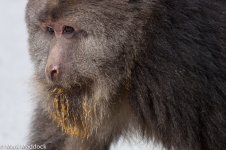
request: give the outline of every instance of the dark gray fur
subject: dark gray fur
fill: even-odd
[[[26,14],[26,18],[29,35],[30,55],[35,67],[35,74],[34,81],[37,86],[37,98],[38,102],[34,117],[31,133],[30,143],[37,144],[46,144],[48,149],[77,150],[107,150],[112,142],[116,142],[121,135],[123,136],[133,132],[138,133],[146,139],[162,143],[166,149],[185,150],[226,150],[226,0],[220,0],[100,0],[59,0],[58,5],[53,7],[49,0],[29,0]],[[81,29],[77,37],[65,45],[64,64],[65,69],[59,84],[66,88],[77,84],[88,85],[88,91],[100,90],[100,96],[106,100],[102,103],[98,100],[100,118],[94,118],[98,124],[89,139],[82,139],[64,134],[48,116],[46,109],[49,85],[46,81],[44,72],[50,48],[53,43],[65,41],[56,41],[40,29],[40,23],[48,21],[49,17],[56,22],[63,19],[68,20],[73,20],[75,25]],[[80,99],[74,99],[79,105]],[[91,102],[93,97],[89,95]]]

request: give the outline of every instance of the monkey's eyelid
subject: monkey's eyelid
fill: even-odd
[[[53,34],[55,32],[53,28],[49,26],[48,27],[47,25],[46,30],[49,34]]]
[[[75,32],[75,29],[74,28],[69,26],[65,26],[63,29],[63,34],[70,34]]]

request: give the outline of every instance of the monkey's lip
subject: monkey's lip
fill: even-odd
[[[56,82],[45,82],[46,88],[50,96],[56,94],[56,91],[61,92],[63,93],[61,94],[66,94],[70,99],[74,99],[79,98],[86,93],[86,94],[90,93],[92,87],[92,83],[93,83],[91,79],[83,77],[84,78],[78,77],[80,78],[77,78],[76,82],[70,81],[68,80]]]
[[[58,86],[50,86],[48,90],[48,91],[52,92],[51,91],[57,90],[61,90],[62,92],[70,94],[70,93],[74,93],[74,94],[78,93],[79,94],[81,92],[82,88],[81,86],[74,86],[66,87],[60,86],[56,85]]]
[[[59,95],[63,95],[62,94],[68,97],[69,100],[73,100],[80,99],[83,94],[84,96],[84,93],[86,93],[88,88],[84,86],[78,85],[68,86],[66,87],[58,85],[53,85],[48,88],[48,90],[49,96],[53,98]]]

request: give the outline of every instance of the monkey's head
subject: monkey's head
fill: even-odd
[[[32,61],[35,67],[35,79],[41,86],[43,97],[47,97],[42,102],[44,108],[48,108],[50,116],[68,133],[77,136],[87,136],[107,118],[115,105],[125,97],[126,91],[129,85],[131,73],[136,56],[139,52],[139,44],[141,43],[143,19],[138,19],[140,15],[145,14],[144,10],[141,11],[135,1],[123,0],[31,0],[27,4],[26,20],[29,34],[29,49]]]

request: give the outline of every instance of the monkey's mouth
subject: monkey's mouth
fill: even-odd
[[[85,96],[81,88],[82,87],[75,87],[68,89],[67,89],[60,87],[49,88],[49,99],[50,103],[49,110],[50,117],[57,123],[59,127],[61,127],[64,132],[68,134],[73,136],[86,137],[88,136],[90,131],[89,131],[91,127],[89,121],[90,123],[90,113],[91,107],[87,103],[86,99],[83,97]]]

